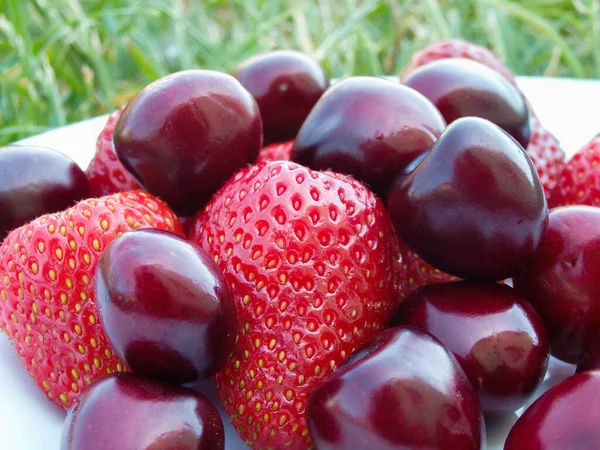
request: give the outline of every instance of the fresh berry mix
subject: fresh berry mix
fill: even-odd
[[[560,172],[557,185],[552,193],[552,200],[553,206],[576,205],[581,205],[600,206],[600,169],[597,168],[600,161],[600,136],[596,136],[579,150],[564,166]]]
[[[349,77],[331,86],[320,65],[302,53],[283,51],[262,54],[241,63],[232,75],[200,69],[174,73],[147,86],[124,108],[112,113],[97,142],[97,151],[85,174],[72,161],[49,149],[11,147],[0,151],[4,179],[0,180],[0,233],[9,233],[0,248],[0,329],[8,335],[33,379],[53,402],[69,410],[61,444],[63,450],[138,449],[224,450],[224,426],[214,405],[199,393],[214,374],[220,399],[239,437],[255,450],[330,450],[483,449],[487,445],[483,414],[496,417],[526,405],[545,377],[550,355],[577,366],[578,373],[548,391],[522,414],[506,442],[505,450],[597,449],[600,421],[596,403],[600,394],[600,207],[600,139],[594,138],[567,164],[558,141],[540,123],[509,70],[491,51],[466,41],[454,40],[435,44],[415,54],[401,75],[404,84],[373,77]],[[514,288],[498,283],[512,277]]]
[[[91,197],[99,197],[125,191],[140,189],[140,185],[131,174],[118,159],[114,149],[113,140],[114,127],[122,111],[122,107],[110,114],[107,121],[96,142],[96,152],[86,171],[86,175],[89,181]]]
[[[349,177],[329,172],[316,172],[290,162],[274,162],[259,164],[243,170],[226,184],[199,215],[191,240],[212,255],[231,285],[237,304],[240,330],[234,352],[216,377],[219,395],[239,435],[255,449],[279,448],[308,449],[311,441],[305,415],[307,396],[319,381],[339,367],[354,350],[370,340],[385,327],[400,299],[399,288],[402,278],[396,237],[390,220],[380,201],[362,185]]]
[[[124,364],[117,358],[107,340],[100,321],[94,295],[94,271],[101,253],[115,237],[129,230],[149,227],[180,232],[176,217],[162,201],[142,192],[127,192],[105,197],[83,201],[61,213],[45,215],[11,232],[0,247],[0,268],[2,272],[0,288],[0,327],[12,341],[24,364],[37,384],[53,402],[64,408],[69,407],[77,397],[92,381],[106,374],[126,370]]]

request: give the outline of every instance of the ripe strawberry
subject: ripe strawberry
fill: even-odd
[[[560,206],[577,204],[581,205],[600,206],[600,135],[598,135],[580,149],[563,167],[559,177],[558,182],[552,194],[552,206]]]
[[[400,242],[400,250],[402,263],[405,274],[404,283],[402,287],[402,297],[405,298],[418,288],[424,285],[429,284],[450,282],[459,280],[459,278],[441,271],[428,264],[419,256],[411,250],[402,242]]]
[[[311,442],[304,413],[307,395],[315,385],[337,367],[357,348],[371,339],[386,326],[392,312],[399,302],[399,289],[402,279],[397,240],[389,216],[376,196],[351,177],[327,172],[316,172],[291,162],[278,161],[258,164],[241,171],[220,190],[198,216],[191,240],[213,255],[232,287],[238,309],[240,330],[234,352],[216,377],[219,394],[238,434],[254,449],[309,449]]]
[[[294,142],[293,140],[284,142],[272,144],[262,148],[257,159],[257,163],[264,162],[268,162],[281,160],[288,161],[290,160],[291,153]]]
[[[550,207],[554,206],[553,192],[558,182],[560,174],[565,164],[565,154],[558,141],[551,133],[542,126],[536,117],[531,117],[530,121],[531,125],[531,129],[530,140],[526,150],[535,166],[543,186],[546,198]]]
[[[118,159],[114,150],[112,138],[115,125],[121,113],[122,107],[110,115],[104,128],[98,137],[96,144],[96,153],[85,172],[89,181],[90,195],[94,197],[99,197],[119,192],[138,189],[141,187],[130,172],[126,169]]]
[[[401,78],[403,80],[414,70],[426,64],[436,60],[447,58],[465,58],[473,60],[483,64],[497,71],[510,81],[511,83],[516,84],[514,76],[509,68],[492,52],[486,48],[470,42],[458,39],[453,40],[439,41],[413,54],[409,63],[402,71]]]
[[[45,215],[11,232],[0,247],[0,326],[12,341],[29,373],[50,399],[61,407],[68,408],[83,389],[95,379],[108,373],[125,370],[124,366],[114,354],[104,334],[95,305],[93,287],[93,275],[100,253],[116,236],[131,229],[150,227],[182,232],[175,216],[163,202],[143,192],[128,192],[84,201],[61,213]]]

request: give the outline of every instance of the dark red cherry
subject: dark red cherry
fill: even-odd
[[[527,300],[511,287],[499,284],[486,284],[463,281],[451,283],[427,285],[417,290],[402,302],[394,317],[393,325],[413,326],[425,330],[437,338],[454,354],[477,392],[483,413],[499,414],[513,412],[522,407],[542,382],[548,366],[549,356],[549,342],[542,320]]]
[[[366,449],[389,450],[449,450],[481,449],[485,444],[485,431],[483,418],[476,395],[466,376],[451,353],[429,334],[411,327],[398,327],[385,331],[369,345],[356,353],[338,370],[323,381],[310,393],[307,405],[307,418],[310,432],[316,448],[320,450],[362,450]]]
[[[510,432],[503,450],[597,450],[600,440],[600,371],[593,371],[573,375],[550,389],[531,405],[517,421]]]
[[[416,91],[391,81],[372,77],[352,77],[340,81],[328,90],[314,107],[298,134],[291,155],[293,161],[318,170],[330,169],[336,172],[350,174],[370,186],[372,190],[384,198],[396,175],[413,160],[431,148],[444,129],[446,123],[433,104]]]
[[[566,362],[577,364],[582,357],[586,347],[587,340],[600,326],[600,208],[585,206],[567,206],[550,211],[548,233],[539,253],[535,259],[514,281],[515,287],[529,299],[545,321],[550,336],[551,354]]]
[[[57,151],[42,147],[14,145],[0,148],[0,240],[4,239],[8,232],[44,214],[62,211],[80,200],[88,198],[89,190],[88,181],[82,169],[67,156]]]
[[[525,149],[528,145],[530,135],[529,112],[527,105],[519,89],[498,72],[478,62],[462,58],[445,58],[427,64],[412,72],[403,84],[418,91],[431,101],[438,109],[448,124],[459,118],[471,116],[487,119],[499,126],[516,139]]]
[[[464,279],[500,280],[514,276],[530,263],[545,237],[548,219],[548,210],[542,187],[533,163],[521,146],[510,136],[488,120],[477,118],[462,118],[449,125],[428,155],[408,176],[401,174],[388,195],[387,206],[400,238],[427,262],[440,270]]]
[[[257,55],[244,61],[234,70],[233,75],[255,98],[261,113],[263,123],[264,145],[291,140],[295,138],[301,126],[315,104],[329,86],[329,80],[323,69],[317,61],[302,52],[282,50]]]
[[[585,350],[581,359],[580,359],[576,369],[577,372],[581,372],[591,370],[600,370],[600,327],[593,331],[592,331],[586,340]]]
[[[103,377],[88,387],[78,398],[68,412],[62,433],[61,450],[224,450],[224,430],[222,421],[216,408],[201,394],[193,390],[149,380],[134,374],[120,373]]]
[[[262,124],[259,111],[255,101],[248,91],[233,77],[222,73],[204,70],[189,70],[163,77],[141,90],[132,101],[127,104],[117,122],[113,137],[116,153],[120,160],[146,190],[164,199],[179,215],[190,216],[196,213],[221,186],[237,171],[256,160],[262,141]]]
[[[102,254],[96,270],[95,283],[96,300],[105,332],[118,356],[136,373],[161,380],[182,383],[194,382],[214,375],[233,349],[237,328],[236,308],[225,278],[215,263],[206,253],[189,242],[169,232],[150,229],[127,232],[114,240]]]

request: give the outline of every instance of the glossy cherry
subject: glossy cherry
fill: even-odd
[[[600,326],[600,208],[585,206],[568,206],[554,209],[550,213],[547,237],[534,261],[514,281],[515,285],[534,305],[544,320],[549,331],[552,355],[568,363],[577,364],[583,355],[588,339]]]
[[[224,450],[224,430],[222,421],[216,408],[201,394],[193,390],[149,380],[133,374],[121,373],[101,378],[85,390],[79,397],[69,411],[64,425],[61,446],[62,450]]]
[[[545,237],[548,219],[548,210],[542,187],[535,168],[523,148],[510,136],[489,121],[478,118],[461,118],[449,125],[428,155],[408,176],[401,175],[389,193],[387,206],[400,238],[427,262],[440,270],[464,279],[500,280],[514,276],[530,263]]]
[[[315,104],[329,86],[329,80],[322,67],[316,60],[301,52],[285,50],[280,50],[257,55],[244,61],[234,70],[233,75],[256,99],[263,121],[264,145],[291,140],[295,138],[301,126]]]
[[[195,382],[214,375],[232,351],[237,330],[237,318],[235,305],[225,278],[215,263],[206,253],[189,242],[169,232],[152,229],[144,229],[126,233],[114,240],[102,254],[97,267],[95,279],[96,300],[105,332],[118,356],[136,373],[157,379],[179,383]]]
[[[519,89],[501,74],[483,64],[472,60],[461,58],[445,58],[427,64],[412,72],[405,81],[404,84],[418,91],[431,101],[438,109],[448,124],[459,118],[471,116],[487,119],[499,126],[512,136],[526,149],[529,142],[530,132],[529,113],[527,105]]]
[[[179,215],[190,216],[196,213],[221,186],[238,170],[256,160],[262,141],[262,122],[256,102],[247,90],[232,76],[218,72],[203,70],[188,70],[163,77],[143,89],[127,104],[116,125],[113,138],[116,153],[122,163],[136,178],[145,189],[165,200]]]
[[[394,317],[393,324],[417,327],[430,333],[441,341],[456,357],[475,389],[484,413],[501,414],[515,411],[524,405],[543,380],[549,362],[549,342],[542,320],[528,301],[520,294],[509,286],[498,284],[486,284],[464,281],[451,283],[427,285],[419,289],[402,302]]]
[[[4,239],[8,232],[44,214],[61,211],[71,206],[78,201],[88,197],[89,190],[88,181],[85,174],[79,166],[67,156],[57,151],[45,147],[16,145],[0,148],[0,240]]]
[[[384,198],[396,175],[414,159],[431,148],[445,127],[445,121],[432,103],[413,89],[388,80],[371,77],[352,77],[340,81],[330,88],[314,107],[298,134],[291,155],[292,160],[317,170],[331,170],[352,175],[369,186],[375,192]]]
[[[600,441],[600,377],[600,371],[593,371],[573,375],[553,387],[545,393],[524,412],[514,425],[506,440],[504,450],[596,450]]]
[[[369,345],[356,353],[338,370],[323,381],[311,392],[307,404],[307,418],[310,432],[316,448],[320,450],[362,450],[366,449],[389,450],[481,449],[485,442],[485,428],[477,397],[466,376],[451,353],[429,334],[411,327],[399,327],[385,331]]]

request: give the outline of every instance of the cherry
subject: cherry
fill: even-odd
[[[401,174],[388,195],[388,209],[401,239],[427,262],[440,270],[464,279],[500,280],[514,276],[529,264],[545,237],[548,219],[548,210],[542,187],[535,168],[523,148],[511,137],[498,127],[485,119],[475,118],[461,118],[449,125],[430,152],[417,167],[408,174]]]
[[[577,364],[583,355],[588,336],[600,326],[600,208],[585,206],[569,206],[553,209],[549,216],[549,224],[547,237],[534,261],[520,274],[514,280],[515,288],[521,291],[534,305],[546,323],[550,337],[551,354],[568,363]]]
[[[120,373],[106,376],[98,380],[86,389],[79,397],[68,412],[64,426],[60,450],[139,450],[145,449],[160,450],[224,450],[224,428],[218,411],[203,395],[193,390],[149,380],[133,374]]]
[[[96,300],[105,332],[119,357],[136,373],[157,379],[179,383],[195,382],[214,375],[233,349],[237,328],[236,307],[224,276],[215,263],[206,253],[189,242],[169,232],[152,229],[144,229],[125,233],[113,241],[101,255],[96,271],[95,282]]]
[[[432,103],[416,91],[391,81],[372,77],[352,77],[340,81],[330,88],[317,103],[307,118],[296,139],[291,156],[292,160],[318,170],[330,169],[336,172],[350,174],[370,186],[374,192],[384,198],[396,175],[413,160],[431,148],[445,127],[445,121]]]
[[[461,117],[475,116],[489,120],[497,125],[513,136],[525,149],[528,145],[530,135],[529,112],[524,99],[517,87],[496,71],[478,62],[462,58],[446,58],[429,63],[412,72],[405,81],[405,85],[417,90],[432,102],[439,110],[448,124]]]
[[[406,326],[383,331],[373,342],[357,352],[339,369],[316,386],[309,396],[307,404],[307,419],[315,447],[321,450],[354,450],[373,449],[382,450],[427,449],[481,449],[485,442],[485,428],[477,397],[466,376],[451,353],[441,345],[437,339],[422,331]]]
[[[417,327],[430,333],[441,341],[456,357],[477,392],[483,413],[499,414],[513,412],[524,405],[544,379],[549,360],[549,342],[542,320],[526,299],[511,287],[499,284],[490,284],[462,281],[450,283],[428,285],[419,289],[402,302],[391,323]]]
[[[584,353],[577,366],[576,372],[581,372],[591,370],[600,370],[600,345],[599,332],[600,330],[597,330],[591,334],[587,340]]]
[[[593,371],[573,375],[550,389],[531,405],[517,421],[510,432],[505,443],[504,450],[593,450],[597,449],[600,441],[600,409],[598,405],[600,401],[600,371]]]
[[[243,62],[234,70],[233,75],[254,97],[259,107],[263,123],[264,145],[291,140],[295,138],[301,126],[315,104],[329,86],[329,80],[319,63],[307,55],[299,52],[283,50],[269,52],[251,57]]]
[[[189,70],[166,76],[145,87],[126,106],[117,122],[113,137],[116,154],[127,170],[131,172],[146,190],[164,199],[179,215],[190,216],[196,213],[221,186],[238,170],[255,161],[262,144],[262,124],[258,107],[253,98],[236,79],[229,75],[217,72],[202,70]]]
[[[0,241],[13,229],[19,227],[44,214],[61,211],[71,206],[78,201],[87,198],[89,194],[88,181],[84,172],[77,164],[64,154],[48,148],[33,146],[14,146],[0,148],[0,164],[2,176],[0,185]]]

